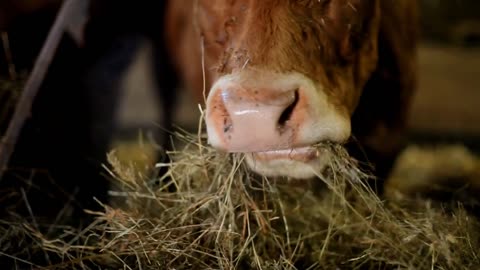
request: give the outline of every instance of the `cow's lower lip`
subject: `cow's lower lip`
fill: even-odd
[[[286,160],[290,160],[302,162],[307,163],[311,161],[315,160],[319,158],[320,154],[319,150],[317,148],[310,146],[305,147],[301,147],[289,149],[278,150],[264,151],[251,153],[254,159],[258,161]]]
[[[330,152],[322,147],[310,146],[289,149],[262,151],[246,154],[246,161],[250,169],[261,175],[277,177],[277,176],[294,178],[297,179],[306,179],[314,177],[321,173],[330,159]]]

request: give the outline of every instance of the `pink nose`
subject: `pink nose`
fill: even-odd
[[[240,85],[230,84],[224,88],[217,90],[207,103],[207,129],[211,143],[215,147],[231,152],[256,152],[292,148],[295,140],[295,127],[300,126],[302,110],[301,94],[299,89],[282,90],[274,89],[244,88]]]

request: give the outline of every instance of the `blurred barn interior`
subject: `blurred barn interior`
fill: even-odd
[[[433,192],[432,178],[439,177],[460,190],[467,184],[467,194],[455,195],[464,201],[466,195],[474,200],[466,199],[466,203],[472,203],[479,215],[480,202],[478,195],[480,187],[480,0],[420,0],[422,39],[419,50],[419,69],[418,88],[410,114],[408,135],[411,147],[400,159],[399,173],[393,175],[390,186],[399,190],[420,190],[426,193]],[[61,78],[50,78],[44,91],[51,87],[55,92],[46,94],[59,98],[61,102],[53,102],[46,98],[37,100],[45,115],[37,116],[40,124],[30,126],[22,146],[18,151],[24,155],[18,160],[52,167],[57,175],[66,176],[62,183],[70,193],[77,192],[76,183],[84,185],[82,194],[76,197],[90,199],[96,188],[103,193],[103,182],[99,180],[97,170],[78,170],[87,167],[96,167],[80,156],[88,151],[80,141],[92,139],[84,144],[91,146],[103,145],[109,134],[104,138],[86,128],[89,120],[95,122],[98,133],[109,132],[113,125],[104,124],[111,110],[98,105],[113,95],[105,92],[118,90],[107,73],[100,72],[90,78],[90,73],[75,63],[90,64],[90,57],[99,51],[75,54],[68,53],[77,49],[73,40],[66,39],[58,55],[62,56],[53,73],[62,74]],[[109,149],[117,148],[119,156],[127,161],[137,159],[142,162],[151,161],[155,151],[154,147],[139,145],[139,141],[158,140],[151,132],[163,124],[155,76],[152,50],[154,43],[135,35],[124,42],[115,43],[125,55],[134,54],[134,59],[120,82],[121,94],[115,121],[117,125],[114,129],[114,143]],[[59,0],[17,1],[0,1],[0,30],[2,37],[0,48],[0,75],[10,74],[6,46],[23,53],[14,56],[18,76],[22,76],[24,70],[30,67],[55,16]],[[55,200],[49,203],[42,197],[22,214],[28,217],[41,211],[52,212],[56,218],[59,210],[64,211],[73,200],[67,192],[54,190],[49,173],[39,170],[31,170],[21,167],[13,168],[7,185],[0,179],[0,205],[14,200],[13,213],[26,199],[25,191],[44,184],[49,193],[64,196],[62,204]],[[175,109],[174,124],[188,131],[197,132],[200,113],[199,108],[187,91],[180,90],[180,99]],[[4,98],[18,97],[20,88],[10,93],[3,90],[11,90],[7,79],[0,77],[0,136],[6,127],[5,113],[12,109],[3,104],[13,105]],[[12,9],[13,3],[22,3],[25,12],[20,20],[17,36],[9,31],[11,43],[6,42],[7,38],[3,28],[13,13],[6,12]],[[115,35],[109,28],[136,27],[134,18],[117,18],[123,23],[120,27],[114,23],[103,22],[104,29],[97,29],[95,38],[101,39],[99,44]],[[93,99],[84,92],[77,74],[87,77],[87,84],[95,80],[94,92],[105,99]],[[132,7],[131,15],[142,19],[140,4],[133,1],[108,0],[104,3],[123,3],[123,8]],[[109,62],[100,63],[98,67],[113,67],[114,72],[117,64],[121,66],[126,59],[116,58]],[[95,112],[85,116],[83,104],[97,104]],[[48,3],[47,12],[31,13],[43,3]],[[437,150],[419,150],[415,145],[440,146]],[[44,125],[54,132],[38,135],[37,131]],[[71,101],[71,93],[75,93],[84,100]],[[105,153],[101,147],[95,153],[105,159]],[[44,175],[38,178],[46,183],[31,181],[39,174]],[[146,32],[155,32],[155,26],[150,24]],[[139,1],[138,3],[164,3],[161,1]],[[448,190],[442,199],[452,197]],[[56,143],[61,147],[49,145],[43,142]],[[4,211],[10,210],[5,207],[0,212],[0,220]],[[31,30],[31,22],[35,22],[35,31]],[[22,184],[21,192],[14,190]],[[155,13],[155,8],[150,8],[149,12]],[[18,37],[22,42],[12,42]],[[22,40],[22,34],[30,38]],[[70,115],[61,115],[68,110]]]

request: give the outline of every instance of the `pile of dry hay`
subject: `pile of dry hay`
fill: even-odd
[[[132,269],[383,269],[475,269],[480,267],[480,260],[477,253],[480,247],[480,223],[459,205],[446,208],[426,200],[381,201],[364,183],[370,177],[358,169],[341,146],[324,144],[319,149],[333,154],[329,168],[314,181],[257,178],[247,171],[240,156],[219,154],[205,145],[202,140],[182,133],[176,135],[186,143],[185,149],[171,153],[172,163],[158,165],[170,167],[168,184],[160,185],[158,181],[147,180],[134,166],[124,166],[113,152],[109,155],[117,188],[111,194],[118,202],[104,206],[104,211],[90,213],[97,218],[90,226],[80,231],[65,226],[52,229],[59,232],[55,238],[49,238],[32,225],[21,222],[2,227],[0,244],[2,254],[16,259],[19,264],[31,262],[34,258],[43,257],[44,264],[50,269],[58,268],[95,269],[102,267]],[[28,249],[18,248],[27,243]],[[9,250],[17,250],[13,255]]]

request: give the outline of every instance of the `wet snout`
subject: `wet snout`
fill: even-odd
[[[213,85],[207,101],[206,120],[209,143],[216,148],[229,152],[264,152],[296,148],[308,146],[324,140],[342,141],[348,137],[350,132],[349,121],[339,113],[328,103],[325,94],[314,85],[312,81],[299,74],[269,74],[255,75],[235,74],[222,77]]]
[[[213,97],[213,106],[208,116],[220,140],[216,146],[230,152],[254,152],[290,148],[294,134],[293,129],[289,127],[292,123],[292,115],[295,113],[299,98],[298,89],[280,90],[264,88],[264,89],[250,87],[246,88],[241,85],[230,84],[218,90],[215,97]]]

